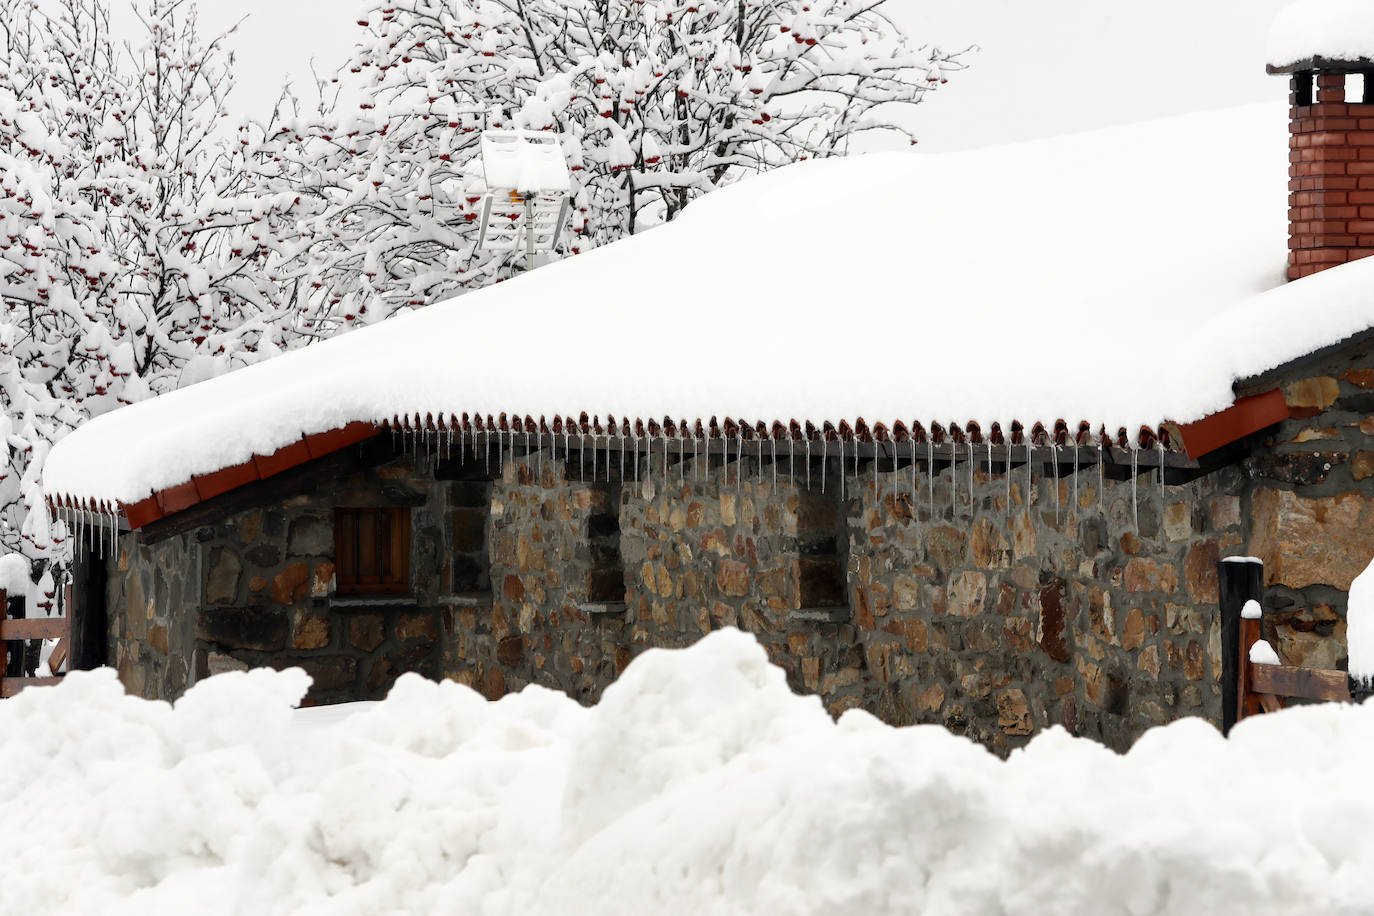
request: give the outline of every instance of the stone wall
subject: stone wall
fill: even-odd
[[[643,648],[686,646],[714,627],[736,626],[756,634],[799,692],[819,693],[832,713],[863,707],[893,723],[939,722],[1004,752],[1055,722],[1123,749],[1146,727],[1186,714],[1218,717],[1219,631],[1216,622],[1215,561],[1243,544],[1240,474],[1233,469],[1162,490],[1143,476],[1134,495],[1129,482],[1107,480],[1100,506],[1096,469],[1058,479],[1036,466],[1028,510],[1025,465],[1014,468],[1009,491],[1005,475],[976,469],[971,503],[967,465],[960,462],[953,504],[948,468],[937,476],[931,508],[929,481],[920,469],[913,500],[910,469],[848,472],[842,487],[832,458],[825,494],[820,491],[820,467],[813,467],[813,486],[751,459],[721,467],[718,459],[655,469],[623,484],[618,516],[626,585],[624,606],[588,600],[588,526],[614,487],[566,478],[564,462],[510,460],[492,495],[491,564],[496,591],[489,617],[476,607],[460,612],[449,673],[493,696],[536,682],[591,702]],[[828,593],[826,571],[837,540],[845,542],[847,589],[844,603],[807,600]],[[1133,497],[1141,522],[1133,531]]]
[[[304,668],[314,679],[308,703],[383,697],[400,672],[416,671],[431,677],[441,676],[441,592],[451,576],[447,484],[436,482],[428,459],[392,455],[388,442],[377,442],[370,460],[326,460],[273,485],[272,492],[293,491],[281,500],[264,493],[264,505],[246,508],[149,544],[145,532],[122,536],[118,556],[112,560],[108,591],[112,654],[127,690],[149,698],[173,699],[200,678],[225,671],[261,666]],[[335,595],[333,513],[335,507],[407,506],[412,513],[412,594],[371,600]]]
[[[1123,750],[1146,728],[1187,714],[1219,720],[1220,648],[1215,567],[1219,557],[1249,552],[1267,561],[1266,633],[1288,663],[1336,667],[1344,664],[1345,590],[1374,553],[1370,490],[1374,475],[1374,358],[1357,346],[1279,381],[1295,417],[1271,435],[1233,447],[1233,462],[1187,483],[1161,487],[1150,472],[1131,480],[1100,479],[1097,467],[1037,465],[987,466],[985,458],[938,463],[933,482],[919,463],[827,462],[701,459],[627,462],[624,481],[602,452],[594,480],[591,461],[520,450],[481,461],[406,455],[382,438],[307,466],[231,512],[150,543],[142,533],[124,538],[109,577],[112,655],[131,691],[169,699],[209,672],[253,665],[302,665],[318,679],[312,701],[379,697],[401,671],[454,678],[494,698],[533,682],[591,703],[644,648],[686,646],[711,629],[734,625],[757,635],[798,692],[817,693],[832,714],[861,707],[892,723],[940,723],[1004,753],[1055,723]],[[334,506],[411,506],[413,593],[381,604],[334,594],[332,520]]]
[[[1368,343],[1357,343],[1289,374],[1281,387],[1293,418],[1282,424],[1242,465],[1250,481],[1242,511],[1249,522],[1249,552],[1265,561],[1266,617],[1263,630],[1286,664],[1331,668],[1346,668],[1346,600],[1350,583],[1374,558],[1374,393],[1374,356]]]

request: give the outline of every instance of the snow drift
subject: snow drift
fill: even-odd
[[[639,657],[594,709],[536,687],[490,704],[462,686],[405,677],[382,704],[291,712],[307,683],[300,671],[229,673],[197,684],[176,706],[125,697],[110,670],[70,676],[65,684],[0,704],[0,770],[7,780],[0,811],[0,913],[465,913],[1084,914],[1371,912],[1368,878],[1374,871],[1374,790],[1362,775],[1374,751],[1374,708],[1316,706],[1245,720],[1226,742],[1209,723],[1190,719],[1148,732],[1125,757],[1054,728],[1006,762],[934,725],[895,730],[856,710],[832,723],[816,698],[793,695],[753,638],[727,629],[681,651],[651,650]]]

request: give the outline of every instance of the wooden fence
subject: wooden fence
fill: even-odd
[[[1250,647],[1262,637],[1262,618],[1244,616],[1244,608],[1248,601],[1262,601],[1263,566],[1257,559],[1235,558],[1221,561],[1218,574],[1222,649],[1222,731],[1227,734],[1235,723],[1246,717],[1283,708],[1282,698],[1300,698],[1322,701],[1352,702],[1352,690],[1347,671],[1276,665],[1255,664],[1250,661]]]
[[[43,677],[6,676],[11,666],[11,657],[17,653],[22,658],[24,641],[39,639],[58,639],[59,643],[49,658],[50,670],[56,670],[66,659],[70,641],[69,618],[8,618],[8,593],[0,589],[0,698],[10,698],[27,687],[57,684],[61,681],[61,676]],[[11,643],[19,643],[17,650],[11,648]]]

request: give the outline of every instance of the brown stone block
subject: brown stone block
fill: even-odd
[[[1070,646],[1068,638],[1065,602],[1067,594],[1066,583],[1061,579],[1055,579],[1040,590],[1039,597],[1041,624],[1041,633],[1040,646],[1047,656],[1058,662],[1067,662],[1070,658]]]
[[[928,628],[926,623],[919,619],[906,619],[901,622],[902,636],[908,648],[914,653],[926,653],[928,646]]]
[[[371,614],[361,614],[352,617],[349,621],[349,643],[363,652],[370,652],[376,649],[385,639],[384,619],[379,615]]]
[[[148,637],[148,644],[159,653],[164,656],[169,655],[168,633],[167,628],[160,624],[155,624],[149,628]]]
[[[1374,369],[1359,369],[1351,368],[1342,373],[1341,378],[1350,383],[1364,389],[1374,388]],[[1353,196],[1358,198],[1357,203],[1374,203],[1374,195],[1367,195],[1363,192],[1354,192]]]
[[[999,693],[996,702],[998,714],[998,726],[1005,734],[1015,736],[1029,735],[1033,730],[1033,721],[1024,693],[1019,689],[1014,688]]]
[[[1217,599],[1217,564],[1220,552],[1218,542],[1211,539],[1192,544],[1185,559],[1185,574],[1187,590],[1190,598],[1197,603],[1215,603]]]
[[[1252,501],[1252,534],[1248,551],[1265,562],[1265,585],[1283,584],[1294,589],[1323,583],[1347,591],[1354,577],[1364,570],[1374,555],[1374,510],[1369,499],[1356,491],[1328,497],[1305,498],[1292,491],[1257,488]]]
[[[396,632],[397,638],[403,641],[422,639],[437,640],[439,635],[437,620],[432,614],[402,614],[399,618],[396,625]]]
[[[499,641],[497,649],[497,660],[506,667],[515,667],[522,663],[527,647],[525,638],[521,636],[509,636]]]
[[[749,568],[745,563],[735,560],[726,558],[721,560],[717,572],[717,588],[725,595],[735,597],[743,597],[749,594],[751,577]]]
[[[1328,376],[1321,376],[1297,380],[1282,387],[1285,401],[1290,408],[1314,408],[1319,411],[1324,410],[1331,406],[1339,395],[1339,384],[1335,378]]]
[[[202,608],[197,619],[197,638],[231,648],[277,651],[285,647],[289,628],[289,623],[284,611],[265,608]]]
[[[1159,591],[1171,593],[1177,589],[1177,570],[1171,565],[1144,558],[1137,557],[1129,562],[1124,571],[1123,581],[1126,589],[1131,592]]]
[[[513,574],[505,575],[503,582],[503,594],[506,599],[512,601],[523,601],[525,597],[525,590],[524,585],[519,576]]]
[[[315,692],[339,689],[354,685],[357,681],[357,659],[345,656],[316,656],[298,660],[283,660],[274,662],[272,666],[280,668],[301,667],[312,679],[311,691]]]
[[[918,711],[925,712],[938,713],[944,705],[945,697],[945,690],[941,684],[933,684],[919,690],[914,690],[913,705]]]
[[[1374,475],[1374,452],[1363,450],[1357,450],[1351,463],[1351,471],[1353,478],[1357,481],[1365,480]]]
[[[949,613],[959,616],[970,617],[983,612],[986,599],[987,577],[982,572],[969,570],[961,573],[951,581],[948,591]]]
[[[1138,608],[1131,608],[1127,614],[1121,637],[1121,647],[1130,651],[1139,648],[1143,643],[1145,636],[1145,625],[1143,612]]]
[[[331,640],[331,621],[328,615],[305,608],[297,608],[295,612],[292,644],[295,649],[313,650],[326,648]]]
[[[270,594],[272,600],[281,604],[296,604],[305,599],[309,590],[309,567],[303,562],[289,566],[274,577]]]

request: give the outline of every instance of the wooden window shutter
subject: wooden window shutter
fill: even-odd
[[[400,593],[409,591],[410,527],[410,509],[386,507],[382,508],[339,508],[335,510],[335,543],[336,591],[341,594]]]

